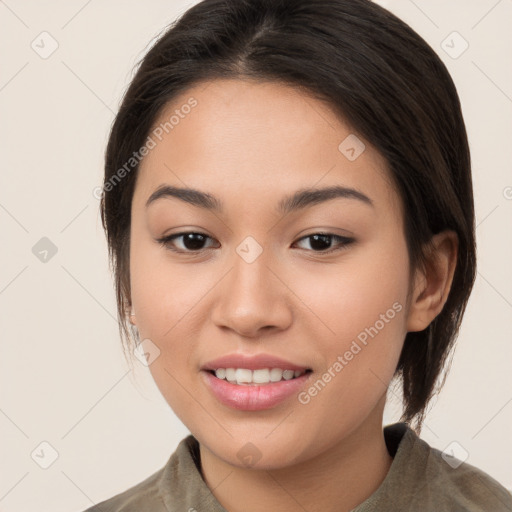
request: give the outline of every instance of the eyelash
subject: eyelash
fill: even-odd
[[[167,249],[176,253],[183,254],[198,254],[212,248],[192,250],[183,250],[172,247],[172,243],[175,239],[191,234],[199,235],[208,239],[213,240],[213,239],[204,233],[193,231],[188,231],[166,236],[156,240]],[[318,232],[303,237],[297,240],[297,242],[318,236],[328,237],[339,242],[338,246],[327,250],[317,251],[306,249],[307,250],[321,255],[334,253],[345,249],[349,245],[355,241],[354,239],[330,233]]]

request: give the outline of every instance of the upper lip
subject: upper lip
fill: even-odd
[[[310,369],[309,368],[283,359],[269,354],[262,353],[257,355],[229,354],[211,361],[202,366],[201,370],[216,370],[220,368],[242,368],[252,370],[270,368],[279,368],[283,370],[298,370],[302,371]]]

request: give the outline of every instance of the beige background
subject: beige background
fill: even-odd
[[[128,488],[160,468],[188,432],[164,402],[143,365],[132,375],[123,359],[116,324],[114,294],[108,270],[106,246],[92,189],[101,183],[103,153],[109,127],[134,66],[151,40],[192,3],[188,1],[54,0],[49,2],[0,0],[1,38],[0,102],[3,186],[0,190],[0,219],[2,231],[0,302],[2,355],[0,359],[0,461],[0,511],[79,511]],[[446,387],[427,418],[422,437],[441,451],[455,440],[468,454],[469,461],[512,489],[512,239],[512,195],[511,148],[512,132],[511,0],[391,0],[381,3],[412,26],[433,46],[450,70],[461,96],[472,150],[479,246],[479,273]],[[386,423],[397,420],[397,408],[391,404],[386,413]],[[54,256],[47,241],[38,242],[46,236],[58,250]],[[464,39],[470,45],[457,59],[452,57],[464,48]],[[58,44],[53,54],[40,56],[51,49]],[[53,449],[59,457],[52,463]]]

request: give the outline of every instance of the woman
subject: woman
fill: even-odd
[[[136,486],[89,509],[116,511],[280,511],[512,510],[512,496],[496,481],[476,468],[430,447],[418,437],[427,405],[438,387],[444,364],[454,344],[475,277],[474,209],[468,143],[458,96],[448,72],[433,50],[409,27],[386,10],[366,0],[206,0],[189,9],[148,51],[127,91],[111,132],[106,155],[102,216],[116,278],[118,306],[126,349],[144,358],[164,398],[190,431],[163,468]],[[386,391],[393,378],[403,381],[403,422],[382,428]]]

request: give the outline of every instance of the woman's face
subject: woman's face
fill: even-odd
[[[132,304],[144,351],[151,353],[149,369],[166,401],[203,446],[231,465],[244,466],[251,457],[260,467],[279,468],[310,459],[336,446],[370,422],[380,428],[386,387],[392,378],[407,330],[409,269],[401,206],[383,159],[369,143],[359,138],[322,102],[282,84],[219,79],[196,86],[170,104],[156,124],[138,176],[132,206],[130,262]],[[258,370],[236,372],[236,378],[281,378],[276,368],[308,369],[296,379],[257,385],[222,381],[205,368],[214,366]],[[339,187],[338,193],[288,200],[300,191]],[[182,197],[163,187],[188,188],[209,196],[209,202],[190,192]],[[240,361],[213,362],[223,356],[248,357]]]

